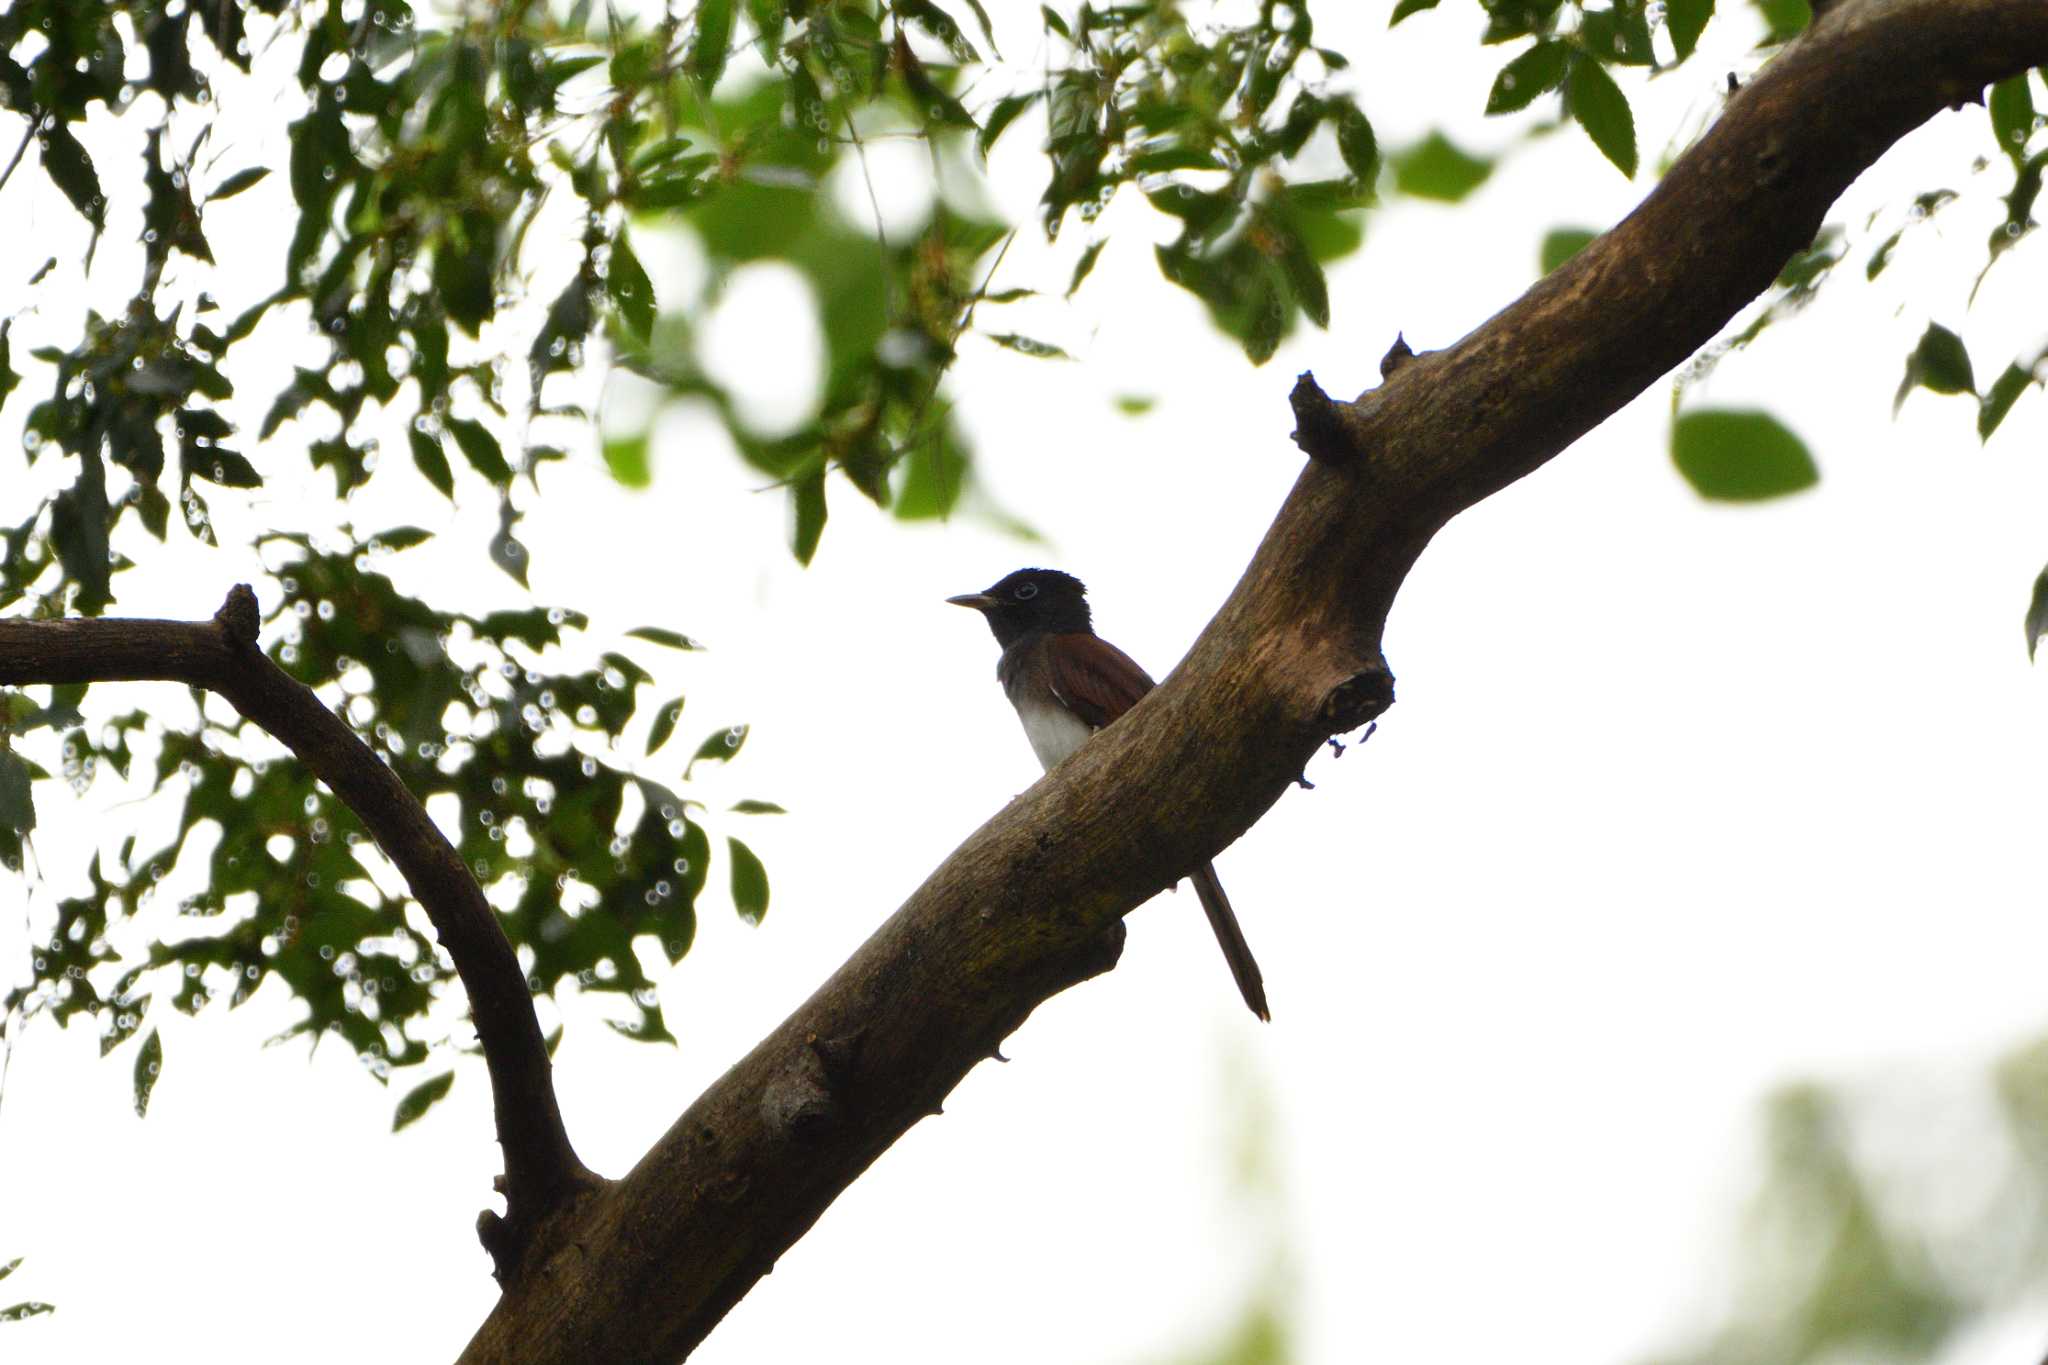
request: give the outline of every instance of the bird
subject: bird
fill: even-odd
[[[1080,748],[1093,733],[1118,719],[1156,685],[1150,676],[1123,651],[1094,632],[1085,585],[1075,576],[1053,569],[1023,567],[983,591],[948,597],[946,602],[981,612],[1002,650],[996,674],[1042,767],[1048,771]],[[1245,1003],[1261,1021],[1271,1021],[1262,976],[1212,864],[1207,861],[1188,874]]]

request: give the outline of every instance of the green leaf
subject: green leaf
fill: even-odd
[[[579,54],[550,60],[542,77],[542,82],[551,97],[565,84],[577,75],[602,63],[605,59],[595,54]],[[572,29],[581,26],[569,25]]]
[[[2015,402],[2033,380],[2030,371],[2013,362],[1998,378],[1980,401],[1978,428],[1981,440],[1987,440],[2002,422]]]
[[[1074,295],[1094,268],[1103,249],[1107,244],[1107,238],[1099,238],[1088,246],[1075,266],[1066,295],[1069,299]]]
[[[1505,65],[1497,75],[1486,103],[1485,112],[1492,115],[1521,110],[1545,92],[1556,89],[1564,80],[1571,52],[1570,45],[1558,39],[1542,39]]]
[[[976,138],[977,150],[984,159],[995,142],[1006,128],[1026,109],[1043,95],[1043,90],[1000,98],[990,109]]]
[[[1605,64],[1648,66],[1654,64],[1654,52],[1646,8],[1642,0],[1619,0],[1605,9],[1583,8],[1575,41],[1587,55]]]
[[[895,468],[898,476],[892,494],[892,511],[897,519],[906,521],[948,517],[957,504],[967,479],[967,455],[949,421],[916,447],[905,452]]]
[[[65,572],[79,583],[78,608],[82,614],[96,615],[111,601],[110,584],[112,570],[108,540],[108,512],[104,480],[104,468],[97,453],[89,450],[81,461],[80,475],[72,486],[60,492],[50,505],[50,538]]]
[[[1698,40],[1714,10],[1714,0],[1667,0],[1666,21],[1678,60],[1682,62],[1691,56],[1696,48]]]
[[[1327,284],[1323,271],[1299,235],[1282,225],[1275,224],[1272,230],[1279,248],[1278,260],[1295,301],[1306,316],[1320,328],[1327,328],[1331,316]]]
[[[732,44],[734,13],[733,0],[699,0],[696,11],[696,22],[687,60],[687,68],[706,90],[715,85],[724,71]]]
[[[1577,228],[1556,228],[1547,233],[1542,242],[1539,253],[1540,269],[1543,274],[1548,274],[1584,249],[1599,235],[1596,230]]]
[[[205,200],[209,205],[232,197],[248,189],[270,174],[270,167],[254,166],[228,176]]]
[[[1489,45],[1507,42],[1520,37],[1550,32],[1554,28],[1563,0],[1481,0],[1488,22],[1481,38],[1482,44]],[[1592,18],[1592,14],[1581,14],[1581,24]],[[1575,4],[1575,8],[1584,9],[1582,5]]]
[[[827,508],[824,488],[825,468],[821,465],[798,479],[791,490],[792,522],[791,542],[793,553],[800,563],[808,565],[816,552],[827,517]]]
[[[988,333],[987,339],[998,345],[1035,358],[1062,359],[1072,359],[1069,354],[1056,345],[1014,333]]]
[[[1423,142],[1397,156],[1395,164],[1396,185],[1401,192],[1415,197],[1453,203],[1461,201],[1489,177],[1494,163],[1465,152],[1454,145],[1440,132],[1432,132]]]
[[[2035,110],[2027,73],[2022,72],[1992,85],[1987,101],[1989,117],[2001,149],[2017,166],[2026,160],[2026,147],[2034,131]]]
[[[1702,497],[1723,501],[1755,501],[1783,496],[1816,485],[1819,472],[1806,445],[1777,419],[1761,411],[1702,409],[1680,413],[1672,426],[1671,453],[1678,470]]]
[[[508,496],[501,496],[498,530],[488,543],[487,552],[492,562],[523,587],[528,586],[529,551],[514,533],[519,517]]]
[[[254,488],[262,486],[263,480],[248,460],[236,452],[216,446],[194,451],[188,465],[189,475],[227,487]]]
[[[1394,8],[1389,25],[1391,27],[1398,24],[1411,15],[1435,8],[1440,0],[1400,0]]]
[[[621,485],[633,488],[646,488],[651,482],[648,435],[645,431],[634,435],[604,439],[602,446],[602,454],[608,470]]]
[[[754,799],[746,799],[733,804],[729,809],[735,813],[746,814],[787,814],[786,810],[776,803]]]
[[[145,1117],[152,1093],[160,1078],[163,1059],[163,1050],[158,1031],[153,1028],[142,1044],[133,1067],[133,1095],[135,1111],[138,1118]]]
[[[512,473],[501,452],[498,440],[489,430],[474,420],[450,417],[444,423],[470,465],[494,485],[501,487],[511,481]]]
[[[1964,344],[1957,334],[1935,323],[1930,323],[1909,358],[1894,404],[1895,414],[1913,388],[1924,387],[1935,393],[1948,394],[1975,393],[1973,369]]]
[[[655,295],[646,272],[631,249],[625,233],[621,231],[611,244],[606,280],[607,292],[621,316],[638,338],[645,339],[651,331],[655,314]]]
[[[455,1074],[451,1071],[422,1082],[403,1095],[394,1109],[392,1131],[398,1132],[419,1120],[436,1103],[449,1094]]]
[[[2030,661],[2034,658],[2036,648],[2041,638],[2048,633],[2048,568],[2044,568],[2034,585],[2031,601],[2025,619],[2025,629],[2028,653]]]
[[[778,65],[781,43],[788,16],[786,0],[748,0],[748,14],[755,27],[757,49],[764,64],[773,67]]]
[[[1283,304],[1274,270],[1261,267],[1252,277],[1246,330],[1243,337],[1243,344],[1248,359],[1255,365],[1262,365],[1275,351],[1288,323],[1288,311]]]
[[[54,122],[41,133],[40,148],[44,171],[94,229],[94,241],[104,225],[106,202],[91,158],[64,122]],[[88,263],[92,254],[88,249]]]
[[[981,58],[952,17],[931,0],[892,0],[892,8],[899,18],[907,16],[913,24],[943,44],[954,61],[963,65],[979,62]]]
[[[1569,110],[1602,153],[1628,178],[1633,179],[1638,163],[1635,125],[1627,100],[1606,70],[1597,61],[1581,58],[1574,63],[1566,82],[1566,103]]]
[[[22,1258],[17,1258],[0,1267],[0,1280],[4,1280],[14,1272],[22,1263]]]
[[[445,497],[453,500],[453,477],[451,468],[438,438],[414,426],[408,432],[413,460],[420,473]]]
[[[667,628],[644,626],[625,631],[625,635],[681,651],[700,651],[705,647],[693,638]]]
[[[1057,33],[1062,38],[1072,42],[1072,34],[1065,20],[1048,5],[1042,5],[1040,9],[1046,31]]]
[[[673,734],[675,726],[684,708],[684,698],[680,695],[656,710],[647,738],[645,752],[651,755],[661,748]]]
[[[372,537],[372,546],[394,552],[414,547],[433,538],[435,533],[420,527],[407,525],[388,529]]]
[[[691,771],[698,762],[725,762],[737,755],[747,738],[750,726],[741,724],[711,733],[701,742],[685,770],[685,779],[689,777]]]
[[[769,889],[766,871],[760,860],[746,844],[736,838],[728,837],[732,897],[740,917],[750,925],[759,926],[769,906]]]
[[[1766,22],[1766,45],[1787,41],[1802,31],[1812,22],[1812,12],[1809,0],[1752,0]]]
[[[32,777],[27,762],[17,754],[7,750],[0,750],[0,827],[19,835],[31,831],[35,824],[35,813],[32,796]]]
[[[55,1306],[46,1302],[24,1301],[0,1309],[0,1322],[22,1321],[28,1318],[55,1312]]]
[[[1148,413],[1158,404],[1156,397],[1145,395],[1127,395],[1119,395],[1114,400],[1114,407],[1122,415],[1128,417],[1139,417]]]
[[[975,16],[980,29],[995,58],[1000,62],[1001,58],[996,45],[990,18],[981,0],[964,0]]]
[[[1336,107],[1337,136],[1340,154],[1352,175],[1369,195],[1377,180],[1380,155],[1374,130],[1363,112],[1356,105],[1347,102]]]

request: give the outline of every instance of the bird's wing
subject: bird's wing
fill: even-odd
[[[1155,686],[1151,678],[1123,651],[1092,633],[1075,632],[1049,637],[1045,654],[1049,667],[1048,681],[1057,699],[1089,725],[1098,729],[1120,716]]]

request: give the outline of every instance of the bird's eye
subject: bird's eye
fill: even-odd
[[[1036,596],[1039,590],[1035,583],[1026,582],[1015,589],[1014,596],[1017,600],[1028,600]]]

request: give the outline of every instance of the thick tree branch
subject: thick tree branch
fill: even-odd
[[[42,621],[0,619],[0,685],[147,680],[173,681],[211,690],[282,742],[355,813],[406,879],[452,959],[470,999],[472,1014],[492,1081],[498,1133],[505,1159],[506,1218],[487,1213],[480,1229],[504,1279],[511,1280],[536,1228],[597,1183],[569,1144],[552,1084],[551,1067],[524,974],[504,933],[463,861],[404,784],[313,692],[284,673],[257,646],[259,611],[251,588],[240,584],[210,623],[122,619]]]
[[[1722,118],[1629,218],[1451,349],[1392,359],[1384,387],[1349,405],[1297,390],[1311,459],[1238,587],[1177,670],[1154,694],[972,835],[839,972],[700,1098],[628,1176],[585,1206],[573,1241],[504,1297],[463,1358],[469,1361],[674,1361],[689,1350],[862,1171],[1044,999],[1114,960],[1102,937],[1128,912],[1237,837],[1276,800],[1326,735],[1365,723],[1392,699],[1378,644],[1387,610],[1413,560],[1449,517],[1539,466],[1703,345],[1815,235],[1828,204],[1883,150],[1934,113],[2048,57],[2048,4],[2040,0],[1842,0],[1730,102]]]

